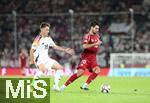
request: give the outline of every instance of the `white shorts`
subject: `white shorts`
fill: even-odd
[[[38,66],[41,64],[44,64],[46,69],[49,69],[49,71],[52,67],[57,61],[53,59],[48,57],[44,58],[40,57],[42,58],[39,57],[37,60],[37,62],[35,62],[35,65]]]

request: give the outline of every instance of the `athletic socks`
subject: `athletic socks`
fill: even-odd
[[[70,84],[78,78],[77,75],[78,74],[73,74],[67,81],[65,84],[65,86],[68,86]]]
[[[59,83],[60,80],[63,74],[63,70],[56,70],[54,77],[54,86],[58,87]]]
[[[32,86],[36,80],[38,80],[43,73],[42,71],[38,70],[35,74],[31,84]]]
[[[39,79],[39,77],[44,73],[42,71],[38,70],[34,76],[34,79]]]
[[[65,84],[65,86],[67,86],[72,83],[72,82],[78,78],[77,75],[78,74],[73,74],[67,81]],[[93,72],[88,78],[86,82],[87,85],[91,83],[93,79],[94,80],[97,76],[97,74]]]
[[[86,82],[86,84],[90,85],[89,84],[97,77],[97,75],[94,71],[88,78]]]

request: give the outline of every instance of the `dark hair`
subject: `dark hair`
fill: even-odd
[[[99,23],[96,21],[92,21],[90,25],[90,27],[95,27],[97,24],[99,27]]]
[[[49,23],[43,22],[42,24],[41,22],[40,28],[43,28],[47,26],[50,27],[50,24]]]

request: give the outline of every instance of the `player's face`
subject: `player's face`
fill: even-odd
[[[49,32],[49,27],[47,26],[41,29],[41,33],[45,36],[47,36]]]
[[[95,34],[99,32],[99,26],[97,24],[94,28],[93,26],[92,32]]]

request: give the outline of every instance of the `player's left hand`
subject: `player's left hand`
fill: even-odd
[[[96,43],[94,44],[98,46],[102,44],[102,40],[101,42],[100,40],[96,42]]]
[[[71,55],[74,55],[75,54],[74,50],[70,48],[66,48],[65,51],[67,53]]]

